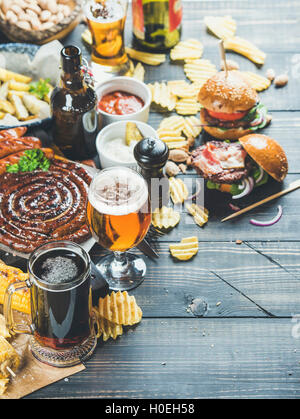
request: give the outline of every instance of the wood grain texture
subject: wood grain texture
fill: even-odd
[[[293,324],[290,319],[242,319],[238,321],[230,319],[204,319],[145,319],[134,330],[130,330],[116,341],[100,342],[91,360],[87,362],[85,371],[70,378],[67,382],[63,381],[41,390],[35,395],[41,398],[127,398],[131,399],[152,398],[174,399],[181,398],[300,398],[299,383],[300,378],[299,351],[299,341],[291,336]],[[27,398],[35,398],[34,394]]]

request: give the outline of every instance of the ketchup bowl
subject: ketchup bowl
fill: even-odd
[[[134,144],[127,150],[124,148],[125,144],[126,124],[130,121],[128,120],[115,122],[103,128],[98,134],[96,140],[96,146],[100,161],[100,164],[102,169],[114,166],[125,166],[134,169],[137,165],[137,164],[134,158],[133,151]],[[158,138],[156,130],[149,125],[141,121],[133,120],[129,120],[135,123],[137,127],[140,131],[144,138],[149,137]]]
[[[97,85],[96,90],[98,98],[98,111],[102,118],[102,127],[117,121],[132,120],[146,122],[148,121],[151,99],[152,99],[150,90],[145,83],[130,77],[123,76],[119,77],[115,77]]]

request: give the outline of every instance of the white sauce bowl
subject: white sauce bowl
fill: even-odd
[[[131,168],[135,168],[137,164],[135,160],[131,163],[125,162],[116,158],[107,150],[107,146],[110,141],[117,138],[121,138],[125,139],[126,125],[129,120],[128,119],[124,121],[118,121],[110,124],[103,128],[98,134],[96,140],[96,146],[98,153],[102,169],[114,166],[123,166]],[[133,120],[133,121],[141,132],[144,138],[151,137],[158,138],[156,130],[149,125],[143,122],[137,120]]]

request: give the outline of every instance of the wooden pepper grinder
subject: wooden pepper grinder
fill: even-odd
[[[162,140],[151,137],[148,137],[138,142],[134,149],[134,156],[139,166],[141,175],[144,177],[148,184],[149,193],[151,202],[151,207],[152,211],[157,208],[161,208],[163,205],[167,205],[169,200],[169,182],[167,177],[164,173],[164,167],[168,159],[169,153],[169,148]]]

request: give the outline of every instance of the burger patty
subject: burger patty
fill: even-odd
[[[240,143],[230,143],[215,141],[211,141],[197,148],[192,154],[192,165],[200,176],[215,183],[232,184],[237,183],[249,175],[252,167],[251,160],[243,148]],[[236,159],[243,160],[243,167],[229,168],[223,168],[222,163],[217,157],[221,155],[223,160],[227,158],[232,158],[236,154]]]
[[[247,121],[243,120],[227,121],[218,119],[211,116],[205,108],[201,108],[202,115],[210,126],[223,128],[227,129],[238,128],[245,128],[249,127],[251,121],[249,120]],[[255,114],[254,112],[253,119],[255,118]]]

